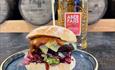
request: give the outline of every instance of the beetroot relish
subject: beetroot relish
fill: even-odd
[[[71,53],[73,49],[70,45],[66,45],[64,46],[59,48],[58,52],[55,52],[49,49],[47,54],[49,57],[49,55],[54,57],[55,58],[59,59],[60,61],[60,63],[66,63],[70,64],[72,59],[71,58]],[[28,53],[28,55],[24,58],[24,62],[22,62],[26,65],[27,65],[34,62],[37,63],[46,63],[42,60],[44,59],[41,55],[43,54],[40,49],[35,50],[33,53]],[[64,57],[59,56],[58,53],[59,52],[60,52],[64,54]]]

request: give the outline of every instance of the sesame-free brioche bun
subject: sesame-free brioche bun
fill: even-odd
[[[59,38],[62,40],[70,42],[76,42],[77,41],[76,36],[73,32],[68,29],[65,28],[60,26],[53,26],[49,25],[51,26],[42,26],[38,28],[37,28],[30,32],[27,36],[27,38],[31,40],[32,38],[42,36],[49,36]]]

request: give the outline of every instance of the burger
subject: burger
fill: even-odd
[[[76,40],[76,35],[71,31],[70,30],[63,27],[57,26],[42,26],[32,31],[27,35],[27,39],[28,39],[30,44],[28,53],[27,54],[24,59],[23,63],[24,63],[27,69],[28,70],[56,70],[54,69],[59,70],[70,70],[70,65],[72,60],[71,58],[71,54],[74,49],[75,51],[76,46],[77,38]]]

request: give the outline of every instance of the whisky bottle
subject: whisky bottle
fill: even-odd
[[[88,1],[86,0],[58,0],[58,21],[57,25],[62,26],[63,26],[69,29],[75,33],[78,41],[77,44],[78,47],[82,49],[87,48],[87,40],[86,36],[87,38],[87,33],[88,19],[88,3],[87,5]]]

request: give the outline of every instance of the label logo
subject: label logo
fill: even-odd
[[[65,15],[65,27],[69,29],[78,36],[82,35],[81,34],[81,13],[75,12],[66,12]]]

